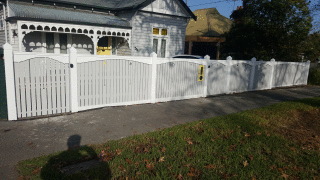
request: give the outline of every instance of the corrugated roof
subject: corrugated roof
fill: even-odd
[[[20,3],[14,2],[16,3],[9,3],[9,8],[11,9],[10,14],[10,18],[21,19],[43,20],[47,21],[62,22],[77,24],[100,25],[115,27],[131,28],[130,23],[127,21],[115,16],[95,13],[87,12],[81,12],[76,10],[56,8],[52,8],[52,6],[35,5]]]
[[[145,3],[150,3],[154,1],[155,0],[44,0],[47,1],[59,3],[65,3],[69,4],[82,5],[99,8],[103,8],[111,10],[120,10],[136,8]]]
[[[44,1],[49,2],[62,3],[76,5],[85,6],[89,7],[106,9],[114,11],[118,11],[130,9],[136,9],[150,4],[156,0],[41,0]],[[196,17],[190,9],[185,3],[183,0],[178,0],[190,15],[192,18],[196,20]]]

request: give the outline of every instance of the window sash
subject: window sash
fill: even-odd
[[[153,53],[154,51],[157,55],[158,53],[158,39],[153,39]]]
[[[163,59],[166,55],[166,39],[162,39],[161,42],[161,48],[160,53],[161,51],[160,55]]]

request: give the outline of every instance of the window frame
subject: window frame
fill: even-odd
[[[152,37],[151,44],[152,50],[153,52],[154,39],[157,39],[158,41],[157,51],[157,55],[158,57],[162,58],[168,57],[168,49],[170,37],[170,32],[171,32],[169,28],[168,27],[160,26],[154,26],[153,24],[151,31]],[[166,40],[165,51],[165,53],[164,57],[162,57],[161,49],[162,45],[162,40]],[[153,31],[156,28],[160,29],[159,30],[159,34],[154,34]],[[162,30],[165,30],[163,29],[167,30],[167,34],[165,35],[160,35],[162,34]]]

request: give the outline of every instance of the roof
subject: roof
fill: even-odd
[[[85,6],[94,8],[105,9],[114,11],[118,11],[132,9],[137,9],[144,6],[151,4],[151,3],[156,0],[41,0],[43,1],[59,3],[70,4],[74,5]],[[194,20],[197,18],[183,0],[178,0],[185,9]]]
[[[232,25],[232,21],[229,19],[223,16],[219,13],[217,9],[213,8],[210,8],[206,9],[201,9],[194,11],[194,13],[197,17],[197,21],[191,20],[190,20],[186,30],[186,35],[189,36],[196,36],[213,37],[217,37],[222,36],[222,35],[230,30]]]
[[[137,8],[142,5],[146,3],[149,4],[155,0],[43,0],[46,1],[60,3],[70,4],[77,5],[93,7],[98,8],[102,8],[112,10],[117,10],[132,9]]]
[[[86,12],[61,8],[53,8],[49,6],[41,5],[36,5],[14,2],[16,3],[9,3],[10,13],[10,19],[20,19],[45,21],[60,22],[78,24],[97,25],[101,25],[115,27],[127,28],[131,28],[130,23],[127,21],[116,16],[98,13]]]

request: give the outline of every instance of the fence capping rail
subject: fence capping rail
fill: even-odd
[[[15,93],[15,84],[14,75],[13,56],[13,49],[11,45],[7,43],[3,45],[4,53],[5,74],[6,80],[6,88],[7,100],[8,120],[17,120],[16,98]]]

